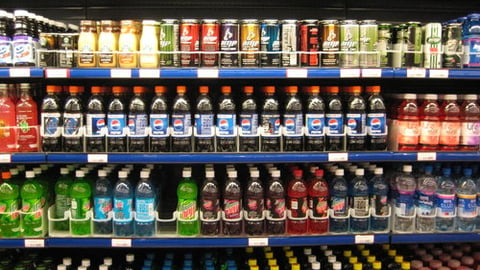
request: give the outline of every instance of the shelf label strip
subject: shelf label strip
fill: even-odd
[[[31,76],[30,72],[30,68],[10,68],[9,71],[9,76],[12,77],[29,77]]]
[[[218,78],[219,76],[219,70],[217,69],[198,69],[197,72],[197,77],[200,78]]]
[[[139,78],[160,78],[160,70],[158,69],[139,69]]]
[[[269,244],[269,238],[248,238],[248,246],[255,247],[259,247],[268,246]]]
[[[373,244],[374,242],[374,235],[355,235],[355,244]]]
[[[88,154],[87,157],[87,162],[90,163],[107,163],[108,161],[108,154]]]
[[[340,69],[340,77],[343,78],[359,78],[360,76],[360,69]]]
[[[365,78],[381,78],[382,76],[382,69],[362,69],[362,77]]]
[[[435,152],[418,152],[417,155],[417,161],[436,161],[437,159],[437,153]]]
[[[47,69],[46,68],[45,73],[46,78],[68,78],[68,69]]]
[[[11,163],[11,154],[0,154],[0,163]]]
[[[287,69],[286,72],[286,77],[289,78],[307,78],[308,76],[308,70],[306,69]]]
[[[426,69],[422,68],[415,68],[413,69],[407,69],[407,78],[425,78],[426,76]]]
[[[24,247],[27,248],[44,248],[45,246],[45,239],[25,239],[24,242]]]
[[[131,69],[112,69],[111,68],[110,73],[111,78],[131,78],[132,76],[132,74]]]
[[[328,161],[331,162],[344,162],[348,161],[348,153],[328,153]]]
[[[117,239],[113,238],[111,243],[112,245],[110,246],[115,247],[132,247],[132,239]]]
[[[429,77],[432,78],[449,78],[449,70],[445,69],[430,69],[429,72]]]

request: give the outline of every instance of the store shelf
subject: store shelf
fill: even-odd
[[[44,70],[41,68],[17,67],[13,67],[15,68],[0,68],[0,78],[43,78],[44,76]]]
[[[4,163],[8,164],[13,163],[34,163],[38,164],[45,163],[46,161],[46,154],[44,153],[0,153],[0,163]]]
[[[420,233],[416,234],[391,234],[391,244],[418,243],[437,243],[442,242],[440,243],[453,242],[457,243],[460,242],[473,242],[480,241],[480,233],[433,233],[435,234],[429,233]]]

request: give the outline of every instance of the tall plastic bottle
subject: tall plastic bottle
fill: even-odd
[[[134,189],[128,179],[128,172],[123,170],[118,172],[118,177],[119,179],[114,186],[113,191],[113,210],[114,214],[113,227],[113,232],[114,236],[130,236],[134,234],[133,209],[134,193]]]
[[[195,140],[195,152],[214,152],[214,121],[215,117],[213,111],[213,105],[212,100],[209,95],[209,86],[200,86],[199,91],[200,94],[198,98],[196,103],[194,136]]]
[[[470,231],[470,232],[475,230],[475,226],[477,214],[477,189],[476,184],[472,177],[472,169],[466,167],[463,171],[464,176],[460,180],[456,190],[457,202],[457,214],[456,227],[458,231]]]
[[[112,88],[113,96],[108,104],[107,117],[107,152],[127,152],[126,136],[127,132],[126,128],[127,126],[127,114],[126,116],[127,108],[124,99],[122,95],[124,91],[123,87],[115,86]]]
[[[440,137],[440,150],[453,151],[459,149],[461,129],[460,116],[460,108],[457,103],[457,95],[445,95],[444,100],[441,107],[441,121],[442,123]]]
[[[258,135],[259,128],[258,109],[256,100],[253,94],[254,90],[253,86],[244,86],[243,90],[244,96],[241,102],[241,110],[239,116],[239,152],[258,152],[260,147],[259,146],[259,133]]]
[[[451,168],[443,168],[442,171],[443,175],[438,179],[438,186],[436,194],[436,231],[453,231],[454,227],[456,208],[456,187],[451,175]]]
[[[35,101],[32,97],[30,93],[30,87],[31,87],[29,83],[20,83],[20,98],[17,102],[16,107],[16,115],[18,131],[18,138],[17,143],[19,152],[38,152],[39,148],[39,131],[38,112],[37,105]]]
[[[281,175],[279,170],[272,170],[271,177],[268,182],[266,192],[266,208],[269,212],[269,217],[275,219],[267,219],[267,232],[270,234],[281,234],[285,233],[285,219],[286,200],[285,202],[286,191],[283,183],[280,177]]]
[[[23,236],[42,236],[44,231],[44,227],[43,227],[45,218],[43,209],[44,193],[45,192],[43,187],[35,178],[35,173],[32,171],[26,171],[26,180],[22,186],[20,191],[21,201],[21,208],[23,213],[25,213],[22,220],[22,230]]]
[[[150,172],[141,170],[140,175],[140,179],[135,189],[135,234],[138,236],[152,236],[155,234],[156,210],[156,191],[154,186],[150,178]]]
[[[98,170],[98,177],[95,182],[93,198],[94,206],[94,230],[95,234],[112,234],[112,222],[113,200],[113,188],[110,179],[107,178],[107,171],[103,170]]]
[[[47,95],[43,99],[41,107],[41,127],[40,134],[42,137],[42,150],[45,152],[58,152],[62,151],[62,147],[61,134],[63,124],[62,117],[62,113],[63,109],[60,103],[59,92],[61,92],[61,88],[59,86],[51,85],[47,85],[46,88]]]
[[[369,182],[370,202],[372,209],[374,215],[379,216],[387,216],[390,214],[388,200],[389,187],[387,182],[384,176],[383,168],[378,167],[374,171],[374,175]],[[382,228],[378,230],[382,230],[385,228],[381,224],[377,224],[374,220],[371,223],[371,229],[376,231],[380,228]]]
[[[287,189],[287,207],[290,211],[290,216],[287,216],[287,232],[290,234],[303,234],[307,232],[308,220],[304,219],[300,220],[294,218],[303,218],[307,217],[308,203],[308,192],[307,183],[303,179],[303,170],[293,170],[293,178],[289,181]]]
[[[199,232],[199,226],[197,210],[197,202],[198,190],[196,182],[192,178],[192,173],[191,168],[184,168],[182,175],[182,179],[177,187],[177,195],[178,199],[177,210],[178,214],[177,225],[177,231],[179,235],[188,236],[197,235]]]
[[[7,238],[12,237],[20,237],[20,215],[18,211],[19,207],[20,187],[12,181],[12,177],[9,171],[7,172],[2,172],[1,176],[3,183],[0,184],[0,213],[1,217],[0,222],[0,233],[1,237]]]
[[[224,222],[223,233],[226,235],[238,235],[242,233],[242,225],[243,223],[241,219],[242,217],[242,196],[243,194],[241,185],[237,178],[237,171],[231,170],[227,171],[228,177],[223,190],[223,200]]]
[[[65,218],[66,212],[70,209],[71,205],[70,188],[73,183],[69,170],[65,167],[60,169],[60,177],[56,182],[54,187],[55,193],[55,218]],[[68,220],[66,221],[58,222],[54,223],[56,227],[55,229],[62,231],[68,231],[69,227]]]
[[[62,133],[63,141],[63,148],[65,152],[84,152],[83,141],[83,103],[80,96],[81,90],[79,86],[69,86],[69,96],[65,101],[63,117],[63,129]]]
[[[283,147],[284,151],[303,151],[303,126],[304,122],[303,109],[302,103],[297,95],[298,91],[298,86],[287,86],[285,90],[287,94],[285,105],[285,112],[283,116],[283,136],[284,140]]]
[[[369,216],[370,205],[369,204],[369,190],[367,181],[364,175],[364,169],[355,169],[355,177],[350,181],[350,185],[351,201],[350,206],[354,212],[353,212],[356,217],[365,217]],[[361,231],[368,227],[368,219],[358,219],[351,223],[351,231]]]
[[[354,151],[361,151],[366,150],[366,139],[367,125],[366,121],[367,115],[366,110],[367,105],[366,102],[361,95],[362,89],[360,86],[353,86],[351,89],[352,93],[347,104],[346,116],[347,128],[347,150]]]
[[[9,97],[7,84],[0,84],[0,111],[2,112],[0,116],[0,138],[2,142],[0,145],[0,152],[16,152],[17,150],[16,139],[17,141],[16,119],[16,109],[15,105]]]
[[[428,217],[434,216],[436,207],[435,203],[437,188],[437,180],[433,174],[433,166],[428,165],[424,167],[424,174],[419,176],[417,179],[417,184],[415,197],[417,210],[417,221],[416,219],[417,230],[422,231],[434,231],[434,219]],[[427,218],[422,217],[427,215]]]
[[[480,106],[477,102],[478,96],[474,94],[468,94],[464,95],[464,99],[463,103],[461,107],[461,126],[460,149],[458,150],[465,151],[476,151],[479,149],[480,139]]]
[[[320,86],[311,86],[308,90],[308,96],[305,108],[306,111],[305,116],[305,151],[323,151],[325,148],[325,104],[323,100],[319,94],[320,92]]]
[[[170,113],[169,108],[165,94],[166,94],[167,90],[166,86],[155,86],[155,96],[151,102],[149,122],[150,124],[150,152],[168,152],[171,150],[170,141],[171,141],[170,134]]]
[[[344,176],[344,169],[337,169],[335,172],[335,176],[332,180],[330,184],[330,206],[333,211],[333,217],[344,217],[348,216],[349,212],[348,197],[348,184]],[[330,232],[345,232],[344,230],[348,228],[343,223],[339,224],[331,222],[330,225]]]
[[[415,212],[415,203],[414,198],[416,187],[416,182],[415,178],[412,174],[412,165],[403,165],[403,173],[398,176],[396,180],[396,185],[398,193],[398,196],[395,202],[395,214],[397,218],[395,222],[395,228],[401,231],[409,231],[414,228],[410,228],[410,220],[403,219],[403,217],[409,217],[414,216]]]
[[[328,184],[324,177],[324,171],[320,169],[315,169],[314,176],[308,185],[308,201],[309,207],[311,214],[314,218],[324,218],[328,217],[328,207],[329,191]],[[328,232],[328,219],[310,219],[308,228],[310,233],[315,233],[319,234]]]
[[[326,151],[340,151],[345,150],[344,141],[345,141],[344,126],[345,118],[343,110],[343,105],[340,96],[338,95],[339,91],[338,86],[333,86],[329,87],[326,87],[327,94],[326,103],[325,117],[326,129]]]
[[[420,125],[419,146],[419,150],[424,151],[433,151],[438,149],[441,129],[440,114],[440,107],[437,102],[439,96],[435,94],[426,94],[423,103],[419,109]]]
[[[171,120],[172,132],[172,152],[190,152],[193,150],[192,145],[192,124],[191,119],[190,104],[189,100],[187,96],[185,96],[186,90],[186,86],[177,86],[177,95],[173,101],[172,110]]]
[[[245,195],[244,197],[246,201],[244,205],[247,217],[250,219],[262,219],[260,220],[245,220],[245,232],[249,235],[260,235],[264,233],[264,226],[263,213],[265,209],[264,199],[265,191],[262,183],[259,178],[260,176],[258,170],[250,170],[250,177],[245,189]]]
[[[231,86],[222,86],[221,89],[222,94],[219,99],[218,104],[218,108],[216,118],[216,143],[218,152],[237,152],[237,125],[236,106],[232,96],[231,95]]]
[[[205,221],[201,221],[201,235],[215,235],[219,234],[220,230],[220,222],[215,222],[210,220],[215,220],[219,218],[220,212],[220,188],[218,183],[215,178],[215,172],[212,170],[210,170],[205,172],[205,179],[200,190],[200,210],[202,217]]]
[[[265,98],[262,106],[260,118],[261,138],[261,152],[279,152],[281,148],[281,135],[280,133],[281,121],[279,109],[279,103],[275,96],[275,86],[267,86],[264,88],[265,94]]]
[[[128,152],[146,152],[148,148],[148,134],[147,130],[148,124],[148,113],[147,115],[148,108],[146,103],[144,97],[146,91],[145,87],[141,86],[135,86],[133,89],[134,95],[131,99],[129,104],[128,123],[129,130],[128,137]]]
[[[367,89],[371,95],[367,98],[367,142],[368,150],[372,150],[376,151],[381,150],[385,150],[387,147],[387,118],[385,101],[381,95],[381,90],[380,86],[368,86]]]
[[[70,229],[72,235],[91,235],[91,220],[87,218],[92,205],[91,202],[91,194],[92,196],[91,184],[85,179],[85,175],[83,171],[77,170],[75,173],[75,180],[70,187],[71,207],[71,224]]]
[[[398,108],[398,120],[397,125],[398,131],[396,139],[397,139],[398,151],[413,151],[417,150],[420,130],[419,115],[416,99],[417,98],[416,94],[404,94],[402,102]]]
[[[106,146],[105,134],[106,132],[106,116],[105,111],[104,100],[102,96],[102,87],[98,86],[91,86],[91,95],[88,101],[86,108],[86,112],[85,116],[86,120],[85,127],[86,146],[86,150],[88,153],[101,152],[105,152]]]

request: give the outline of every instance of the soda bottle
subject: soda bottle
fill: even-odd
[[[326,101],[326,109],[325,114],[326,128],[326,151],[340,151],[344,150],[344,120],[343,105],[340,98],[338,94],[339,90],[338,86],[332,86],[330,87],[326,87],[327,96]]]
[[[64,167],[60,169],[60,177],[56,182],[54,187],[55,193],[55,218],[63,218],[66,216],[66,212],[71,208],[70,188],[73,183],[68,168]],[[55,229],[61,231],[68,231],[69,227],[68,220],[64,221],[54,223],[56,227]]]
[[[85,175],[83,171],[77,170],[75,174],[76,177],[75,180],[70,187],[71,207],[71,225],[70,229],[72,235],[91,235],[91,223],[90,219],[87,219],[87,214],[91,208],[91,184],[85,179]]]
[[[308,190],[309,206],[311,214],[314,218],[326,218],[328,215],[328,208],[329,190],[327,181],[323,177],[324,171],[320,169],[316,169],[312,180],[308,185]],[[328,219],[309,219],[309,232],[319,234],[328,232]]]
[[[58,152],[62,151],[61,133],[63,124],[62,117],[62,108],[60,104],[60,99],[58,93],[61,92],[61,87],[53,85],[47,85],[46,90],[47,94],[44,98],[42,102],[41,109],[41,125],[42,147],[43,152]]]
[[[420,123],[419,146],[419,150],[424,151],[428,151],[437,150],[439,142],[440,136],[441,127],[440,118],[440,108],[437,102],[438,95],[434,94],[427,94],[421,106],[419,111]]]
[[[332,180],[330,187],[330,207],[333,211],[333,217],[343,217],[348,216],[348,212],[349,210],[347,198],[348,186],[346,179],[344,177],[344,169],[337,169],[335,172],[335,176]],[[330,231],[334,231],[337,232],[340,228],[331,227],[335,224],[330,224]]]
[[[397,125],[398,131],[397,135],[398,151],[413,151],[417,150],[419,138],[419,133],[420,129],[419,122],[419,116],[418,107],[416,102],[417,94],[404,94],[402,102],[398,108],[398,120]]]
[[[114,214],[113,227],[113,232],[115,236],[130,236],[134,234],[133,211],[134,191],[128,178],[128,174],[126,170],[122,170],[118,172],[118,180],[113,188],[113,210]]]
[[[215,179],[215,173],[213,170],[205,171],[205,180],[202,185],[200,193],[200,206],[201,216],[203,220],[207,220],[201,222],[201,235],[215,235],[219,234],[220,226],[219,222],[214,222],[210,220],[217,220],[220,213],[220,189],[218,183]]]
[[[281,123],[279,109],[279,104],[278,100],[274,97],[275,91],[275,86],[267,86],[264,88],[266,97],[262,106],[261,119],[261,151],[266,152],[279,152],[281,143],[280,138],[280,129]]]
[[[461,126],[460,150],[465,151],[477,151],[479,147],[480,141],[480,107],[477,101],[478,96],[474,94],[464,95],[464,101],[461,107],[461,120],[462,128]]]
[[[368,185],[367,181],[364,176],[364,169],[355,169],[355,176],[350,183],[351,199],[350,207],[353,209],[353,213],[356,217],[368,217],[370,208],[369,203],[369,192]],[[362,219],[353,219],[351,226],[351,231],[364,231],[368,230],[368,224],[369,220],[366,218],[365,219],[361,218]]]
[[[457,95],[445,95],[444,100],[441,107],[441,121],[440,146],[440,150],[453,151],[459,149],[461,128],[460,119],[460,108],[457,103]]]
[[[17,139],[16,134],[16,115],[15,106],[8,94],[8,89],[7,84],[0,84],[0,111],[2,112],[0,115],[0,139],[2,143],[0,145],[0,152],[13,152],[17,151],[17,147],[16,142]]]
[[[0,184],[0,235],[5,238],[12,237],[20,237],[20,216],[18,211],[19,209],[19,200],[20,190],[19,186],[12,182],[11,176],[10,172],[2,172],[1,175],[3,183]]]
[[[386,150],[387,146],[387,119],[386,108],[384,100],[380,94],[381,90],[380,86],[368,86],[367,91],[371,94],[368,98],[367,103],[367,130],[368,150],[378,151],[379,150]]]
[[[290,211],[290,215],[287,219],[287,230],[289,234],[303,234],[307,232],[307,219],[301,220],[297,220],[289,218],[304,218],[307,216],[308,202],[308,191],[306,182],[302,178],[303,174],[303,170],[293,170],[293,179],[289,183],[287,189],[287,207]]]
[[[347,104],[346,116],[347,126],[347,150],[354,151],[360,151],[365,150],[366,142],[366,116],[367,118],[366,109],[366,103],[361,94],[362,88],[359,86],[352,86],[352,93]]]
[[[86,108],[86,116],[85,114],[86,122],[86,148],[87,152],[91,153],[96,152],[105,152],[106,147],[105,143],[106,123],[106,117],[103,97],[102,96],[102,87],[96,86],[91,86],[91,96],[88,101]]]
[[[169,128],[170,124],[170,118],[169,109],[166,98],[165,94],[167,90],[165,86],[155,86],[155,94],[156,94],[151,103],[150,112],[150,152],[170,152],[170,132]]]
[[[80,87],[76,86],[69,86],[69,92],[70,96],[66,99],[64,108],[63,119],[63,130],[62,134],[63,140],[63,146],[64,152],[83,152],[83,106],[82,101],[80,97]]]
[[[187,236],[196,235],[198,234],[199,230],[197,214],[197,198],[198,190],[196,182],[192,178],[192,173],[191,168],[184,168],[182,175],[182,179],[177,187],[177,195],[178,199],[177,210],[179,216],[177,222],[177,231],[179,235]]]
[[[302,103],[297,95],[298,91],[298,86],[286,86],[287,98],[285,104],[285,112],[283,118],[284,134],[284,151],[303,151],[303,123],[304,125]]]
[[[125,102],[122,95],[124,91],[123,87],[117,86],[112,87],[113,96],[109,103],[107,113],[107,152],[127,152],[126,143],[126,132],[127,122],[126,109]]]
[[[237,179],[237,173],[235,170],[227,171],[228,177],[223,190],[223,209],[225,218],[224,221],[223,233],[227,235],[238,235],[242,233],[242,222],[241,218],[242,205],[242,190],[240,182]]]
[[[107,178],[107,170],[98,170],[98,178],[95,183],[93,198],[94,206],[94,230],[95,234],[112,234],[112,222],[111,215],[113,208],[113,190],[110,179]]]
[[[188,99],[185,95],[186,91],[186,86],[177,86],[177,95],[174,100],[172,108],[171,124],[173,128],[172,133],[172,152],[191,152],[193,148],[192,147],[191,134],[192,136],[192,128],[190,107],[190,103]]]
[[[43,210],[44,190],[43,186],[35,179],[35,173],[32,171],[26,171],[26,180],[22,186],[20,191],[22,212],[23,212],[22,226],[22,230],[23,236],[29,237],[30,236],[42,236],[44,229],[43,225],[45,216]]]
[[[237,139],[236,116],[236,106],[232,96],[231,95],[231,86],[222,86],[221,90],[222,94],[219,99],[218,104],[218,108],[216,120],[216,127],[217,149],[218,152],[237,152]]]
[[[325,147],[325,104],[323,100],[319,95],[320,91],[320,86],[311,86],[308,91],[308,96],[306,105],[305,124],[305,151],[323,151]]]
[[[285,233],[285,221],[280,219],[285,218],[285,206],[286,208],[285,199],[285,189],[281,179],[280,178],[280,170],[272,170],[270,179],[267,185],[266,198],[266,208],[269,212],[269,217],[280,220],[267,219],[267,232],[270,234],[281,234]]]
[[[413,229],[410,226],[410,220],[401,219],[401,217],[410,217],[414,215],[415,211],[415,205],[414,196],[416,188],[416,183],[415,178],[412,174],[412,165],[403,165],[403,173],[398,176],[396,180],[396,188],[398,192],[398,196],[395,201],[395,213],[398,218],[395,223],[396,228],[401,231],[409,231]]]
[[[196,106],[194,135],[195,141],[195,152],[214,152],[214,123],[213,104],[211,99],[208,94],[209,90],[208,86],[200,86],[199,91],[200,95],[197,99]]]
[[[457,204],[457,212],[456,229],[459,231],[468,231],[470,232],[475,230],[475,226],[477,214],[477,207],[476,203],[477,197],[477,192],[476,184],[472,177],[472,168],[465,168],[463,171],[464,176],[460,180],[456,190]]]
[[[18,131],[18,138],[17,143],[19,152],[35,152],[39,151],[39,137],[38,114],[37,105],[30,94],[30,83],[20,83],[20,98],[16,105],[16,115]]]
[[[147,131],[148,123],[147,106],[143,96],[146,91],[145,87],[139,86],[135,86],[133,89],[134,95],[130,101],[129,105],[128,124],[129,129],[128,138],[128,152],[147,152],[148,135]]]
[[[424,167],[424,174],[419,176],[417,180],[417,186],[415,196],[417,211],[418,214],[416,223],[418,231],[434,231],[434,219],[430,218],[425,218],[422,216],[431,216],[435,214],[435,197],[437,189],[437,179],[433,175],[433,166],[428,165]]]
[[[258,170],[255,169],[250,171],[250,178],[246,186],[245,191],[245,196],[246,204],[244,205],[247,216],[250,219],[262,219],[260,220],[246,220],[245,228],[245,232],[249,235],[260,235],[264,233],[264,228],[263,211],[265,210],[264,201],[264,188],[262,183],[259,178],[260,176]]]
[[[136,213],[135,218],[135,231],[137,236],[153,236],[155,233],[155,226],[156,218],[155,211],[156,201],[155,188],[150,178],[150,172],[141,170],[140,175],[140,180],[137,185],[135,191],[135,209]]]
[[[374,175],[369,182],[370,198],[370,204],[373,209],[373,213],[377,216],[388,216],[390,212],[389,210],[388,199],[389,187],[387,182],[383,174],[383,168],[378,167],[374,171]],[[374,231],[384,230],[388,227],[388,223],[383,225],[377,219],[373,219],[371,223],[371,229]]]
[[[258,117],[258,110],[256,101],[253,95],[254,90],[253,86],[244,86],[243,90],[244,94],[241,104],[241,109],[239,117],[240,126],[239,131],[239,152],[259,152]]]

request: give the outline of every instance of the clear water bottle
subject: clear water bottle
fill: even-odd
[[[420,176],[417,180],[417,187],[415,195],[415,204],[417,208],[417,214],[416,227],[418,231],[433,231],[434,227],[434,223],[435,219],[432,217],[435,213],[435,196],[437,188],[437,183],[436,179],[433,175],[433,166],[424,166],[424,174]]]
[[[133,188],[129,180],[127,179],[128,175],[127,171],[121,170],[118,175],[119,179],[114,187],[114,214],[113,231],[115,236],[129,236],[133,235],[134,228],[133,225]]]
[[[94,229],[95,233],[102,234],[112,234],[112,222],[109,216],[112,210],[113,192],[112,186],[110,181],[107,177],[107,172],[104,170],[98,170],[98,178],[95,183],[94,192]]]
[[[450,168],[444,168],[442,171],[443,175],[439,178],[438,182],[438,186],[436,194],[436,231],[453,231],[454,227],[454,220],[456,205],[456,197],[455,184],[452,178]]]
[[[403,173],[398,176],[396,180],[396,185],[398,192],[398,196],[395,203],[395,212],[396,218],[395,225],[395,229],[401,231],[409,231],[413,230],[413,226],[411,217],[415,215],[415,209],[414,196],[416,188],[416,183],[415,178],[412,174],[412,165],[403,165]]]
[[[155,188],[150,178],[150,171],[142,170],[140,173],[140,180],[137,185],[135,189],[135,209],[136,213],[135,220],[135,232],[137,236],[153,236],[155,233],[155,220],[156,192]]]
[[[457,230],[462,231],[475,231],[475,224],[477,213],[477,207],[476,203],[477,197],[477,191],[476,184],[472,177],[472,169],[466,167],[463,171],[464,176],[460,179],[459,184],[456,191],[457,199],[457,222],[456,226]]]
[[[351,231],[356,232],[367,231],[369,226],[369,219],[367,218],[369,214],[369,193],[367,181],[364,176],[364,169],[355,169],[355,176],[350,183],[351,197],[351,206],[354,211],[354,216],[351,223]]]

